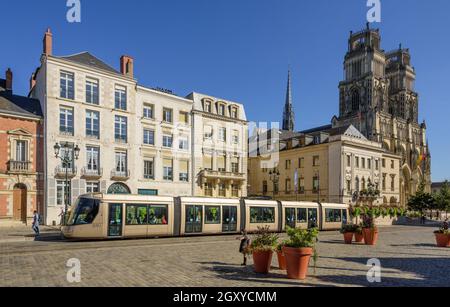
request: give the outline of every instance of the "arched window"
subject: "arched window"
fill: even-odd
[[[362,180],[362,190],[366,189],[366,181],[364,177]]]
[[[355,89],[356,90],[353,90],[351,99],[352,103],[352,111],[355,112],[360,110],[360,95],[359,91]]]
[[[108,194],[131,194],[129,187],[122,183],[115,183],[111,185],[108,190]]]
[[[360,190],[360,181],[358,177],[356,177],[355,182],[355,191],[359,192]]]

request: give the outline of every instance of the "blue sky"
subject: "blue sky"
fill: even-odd
[[[66,20],[66,0],[2,0],[2,43],[0,50],[0,72],[11,66],[14,72],[14,89],[16,93],[27,94],[29,76],[37,66],[42,49],[42,37],[46,27],[51,27],[54,37],[54,55],[67,55],[87,50],[118,69],[120,55],[129,54],[135,58],[135,74],[140,84],[171,89],[179,95],[186,95],[193,90],[244,103],[249,121],[281,121],[285,93],[288,65],[293,72],[293,92],[298,130],[329,123],[333,115],[338,113],[338,83],[343,77],[342,65],[350,29],[356,31],[366,27],[366,0],[281,0],[130,0],[124,1],[82,0],[82,23],[70,25]],[[382,46],[385,50],[397,48],[400,43],[411,50],[413,64],[417,73],[416,88],[420,95],[420,119],[426,119],[433,158],[433,181],[450,178],[450,165],[447,161],[450,145],[448,134],[450,107],[447,91],[450,86],[450,62],[448,58],[450,54],[450,0],[382,0],[382,22],[371,26],[381,28]]]

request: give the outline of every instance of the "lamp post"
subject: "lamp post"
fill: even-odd
[[[273,185],[273,198],[275,198],[275,186],[276,182],[278,184],[280,176],[280,172],[276,169],[273,169],[275,170],[269,172],[269,177]]]
[[[63,220],[63,225],[65,225],[68,208],[69,200],[69,185],[68,170],[68,166],[71,165],[74,167],[74,161],[79,159],[80,149],[77,144],[76,146],[70,144],[66,142],[62,146],[57,142],[54,147],[55,157],[60,159],[65,170],[65,176],[64,199],[64,207],[65,205]],[[70,150],[73,150],[73,155],[70,154]],[[63,153],[61,156],[61,149],[63,149]]]

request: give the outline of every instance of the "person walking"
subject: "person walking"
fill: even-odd
[[[243,254],[243,261],[242,266],[246,266],[247,264],[247,255],[248,249],[250,245],[250,239],[248,235],[247,236],[247,231],[243,229],[241,232],[241,236],[236,239],[239,239],[240,241],[239,253]]]
[[[40,217],[37,211],[34,211],[33,216],[32,228],[36,235],[37,236],[41,235],[40,234],[39,223],[39,219]]]

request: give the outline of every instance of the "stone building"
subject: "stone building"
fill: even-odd
[[[13,94],[13,73],[9,68],[4,79],[0,79],[0,225],[13,225],[17,223],[30,223],[35,209],[42,213],[44,208],[43,195],[43,158],[42,114],[39,101],[25,97]]]

